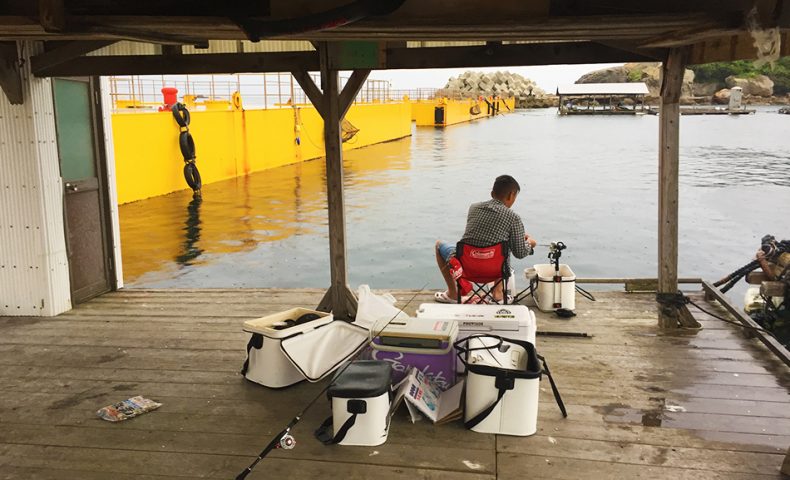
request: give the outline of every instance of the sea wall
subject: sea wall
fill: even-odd
[[[485,100],[467,99],[458,100],[446,99],[440,99],[431,101],[415,101],[411,103],[412,117],[418,126],[448,126],[494,115]],[[489,100],[490,103],[499,105],[499,114],[512,112],[515,108],[515,98]],[[444,122],[436,123],[435,111],[437,107],[444,109]]]
[[[190,130],[196,145],[197,164],[204,185],[260,171],[324,156],[323,121],[313,106],[295,106],[290,108],[259,110],[208,110],[191,112]],[[179,147],[179,128],[170,112],[149,112],[145,113],[115,113],[112,119],[118,198],[120,204],[157,196],[188,188],[183,177],[183,159]],[[354,104],[345,117],[359,131],[342,145],[345,151],[411,135],[411,112],[409,103],[386,103]]]

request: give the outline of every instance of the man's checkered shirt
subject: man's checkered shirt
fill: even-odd
[[[496,199],[492,199],[487,201],[473,204],[469,208],[465,232],[461,241],[474,246],[488,246],[508,240],[510,252],[517,258],[523,258],[532,253],[532,249],[525,239],[525,233],[522,221],[518,214]]]

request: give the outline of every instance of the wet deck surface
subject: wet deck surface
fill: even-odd
[[[704,330],[663,335],[656,327],[656,309],[652,295],[597,293],[597,303],[578,298],[577,317],[566,321],[538,314],[539,330],[586,332],[595,336],[591,339],[538,337],[538,350],[546,356],[568,408],[570,418],[562,419],[548,387],[542,388],[538,434],[527,438],[487,435],[466,431],[460,422],[436,428],[427,422],[409,424],[403,411],[396,415],[387,443],[378,447],[324,447],[312,438],[312,431],[330,413],[328,402],[321,399],[296,428],[297,449],[273,452],[249,478],[435,479],[586,478],[758,479],[780,478],[779,469],[790,442],[790,371],[755,340],[744,339],[739,330],[696,311]],[[244,468],[268,441],[323,385],[304,384],[276,391],[247,382],[238,374],[247,341],[240,324],[246,319],[287,308],[316,305],[323,292],[321,290],[131,290],[105,295],[54,319],[0,318],[0,479],[48,479],[231,478]],[[159,410],[116,425],[96,419],[95,412],[99,407],[139,394],[164,403]],[[432,294],[420,294],[406,310],[412,311]],[[394,291],[401,303],[412,296],[409,291]]]

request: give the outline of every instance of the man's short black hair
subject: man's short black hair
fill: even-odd
[[[508,175],[501,175],[495,179],[493,187],[493,192],[496,197],[501,198],[507,197],[511,192],[520,193],[520,187],[518,183],[512,176]]]

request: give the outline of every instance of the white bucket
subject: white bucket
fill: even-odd
[[[536,434],[541,372],[539,360],[534,347],[531,343],[498,338],[491,336],[472,336],[467,339],[467,373],[465,403],[465,425],[475,432],[523,436]]]
[[[559,264],[559,279],[555,279],[555,268],[553,264],[539,264],[534,266],[537,276],[537,288],[535,293],[536,305],[541,311],[548,312],[554,311],[561,308],[571,310],[575,310],[575,283],[576,277],[574,273],[567,264]]]
[[[327,392],[332,402],[332,420],[334,439],[330,442],[342,445],[367,446],[381,445],[387,440],[391,387],[391,368],[388,363],[377,361],[358,361],[352,363],[339,377],[334,380]],[[342,431],[348,421],[350,426],[342,437],[338,439],[338,433]],[[350,422],[352,416],[356,417]]]

